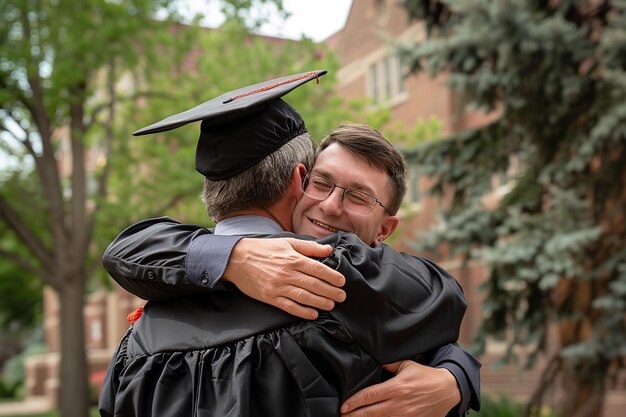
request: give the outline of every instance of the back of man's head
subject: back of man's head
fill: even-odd
[[[334,130],[322,141],[317,151],[316,156],[333,144],[337,144],[345,148],[358,157],[363,159],[388,176],[391,195],[391,201],[388,208],[391,214],[396,214],[406,193],[406,179],[407,171],[406,164],[402,155],[380,132],[369,126],[357,124],[342,124]]]
[[[235,176],[224,180],[210,180],[205,177],[202,198],[209,216],[217,222],[234,213],[249,209],[268,208],[275,204],[285,196],[294,170],[300,162],[310,171],[314,161],[314,145],[309,133],[303,133],[294,138],[250,168]]]
[[[217,221],[243,210],[268,208],[286,196],[291,178],[297,165],[301,162],[308,170],[312,166],[314,154],[313,142],[308,134],[304,121],[298,111],[282,99],[285,94],[304,84],[325,74],[326,70],[315,70],[308,72],[281,77],[233,90],[180,113],[168,117],[134,132],[136,136],[170,131],[193,122],[201,121],[199,138],[196,149],[196,170],[205,177],[203,197],[209,216]]]

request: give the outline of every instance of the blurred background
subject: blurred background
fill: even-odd
[[[202,179],[193,169],[197,124],[149,137],[132,138],[132,131],[233,89],[276,77],[320,68],[330,71],[318,84],[293,91],[286,99],[301,112],[314,139],[320,140],[342,121],[374,125],[403,152],[410,166],[409,192],[401,210],[401,226],[388,243],[397,249],[435,259],[461,282],[469,303],[459,343],[482,360],[483,410],[472,415],[622,417],[626,403],[626,110],[626,0],[331,0],[321,1],[239,0],[185,1],[163,0],[2,0],[0,10],[0,415],[84,417],[97,414],[96,399],[109,358],[128,325],[125,315],[143,303],[109,280],[99,261],[106,246],[123,228],[143,218],[167,215],[186,222],[211,226],[199,200]]]

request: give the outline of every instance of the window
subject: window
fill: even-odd
[[[390,54],[385,56],[381,59],[371,64],[369,68],[368,80],[369,88],[369,96],[375,105],[379,105],[392,102],[402,95],[406,93],[404,82],[403,66],[401,58],[399,54]]]
[[[375,3],[376,16],[378,24],[384,24],[387,18],[387,3],[386,5],[387,0],[376,0]]]
[[[396,61],[396,80],[398,88],[397,91],[399,93],[405,93],[405,84],[404,86],[405,79],[404,70],[405,64],[403,56],[399,53],[395,55]]]
[[[384,98],[387,100],[392,97],[392,77],[391,79],[392,70],[391,72],[392,58],[388,55],[383,61],[383,71],[384,93]]]
[[[370,89],[369,93],[375,103],[379,103],[378,85],[377,68],[377,64],[372,64],[369,69],[369,81]]]

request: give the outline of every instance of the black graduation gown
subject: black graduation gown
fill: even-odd
[[[358,390],[383,380],[385,376],[381,364],[409,358],[417,359],[439,346],[456,341],[466,304],[460,288],[454,279],[435,264],[381,247],[371,249],[351,234],[329,236],[322,243],[331,243],[335,251],[323,262],[345,275],[348,299],[314,321],[301,321],[273,307],[248,298],[237,290],[213,292],[199,296],[149,302],[140,320],[127,332],[110,364],[100,398],[100,414],[107,416],[336,416],[343,401]]]

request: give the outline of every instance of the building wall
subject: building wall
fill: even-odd
[[[111,291],[101,290],[89,295],[84,308],[85,322],[85,343],[87,354],[89,379],[94,391],[94,400],[109,362],[116,346],[128,327],[127,315],[146,302],[136,297],[114,284],[115,288]],[[25,394],[26,398],[37,397],[44,397],[52,409],[57,408],[57,398],[59,382],[59,336],[60,332],[59,323],[59,305],[57,296],[51,288],[47,287],[44,291],[44,328],[47,353],[28,357],[25,362]]]
[[[395,54],[388,40],[400,41],[407,40],[419,41],[425,38],[424,26],[419,23],[409,23],[404,9],[394,0],[354,0],[346,24],[339,33],[335,34],[329,44],[338,55],[340,66],[337,78],[339,94],[345,98],[374,98],[372,90],[371,67],[377,65],[387,57]],[[432,78],[428,73],[417,76],[411,75],[404,82],[402,92],[395,91],[387,98],[379,96],[379,105],[389,107],[394,121],[400,121],[410,128],[417,122],[435,116],[442,122],[444,135],[487,124],[497,118],[498,110],[489,114],[478,111],[458,111],[462,106],[462,100],[447,88],[445,75]],[[424,196],[429,184],[429,179],[419,177],[419,172],[413,167],[410,174],[408,198],[401,212],[402,219],[399,228],[389,241],[394,248],[416,254],[415,243],[419,241],[420,235],[437,224],[437,212],[445,202]],[[482,391],[488,393],[503,393],[522,400],[528,399],[539,382],[546,358],[541,358],[533,369],[523,371],[519,365],[502,366],[498,362],[504,352],[505,345],[494,341],[488,344],[486,353],[480,357],[482,363],[481,376]],[[449,248],[441,247],[436,260],[461,283],[468,302],[468,307],[461,330],[460,342],[463,347],[470,345],[481,325],[484,294],[479,288],[487,278],[488,271],[484,264],[475,261],[465,265],[450,255]],[[604,417],[621,417],[626,401],[626,384],[623,377],[616,387],[608,392]],[[485,199],[485,205],[493,207],[506,189],[506,184],[495,189],[493,193]],[[555,403],[559,398],[559,384],[555,384],[555,391],[548,396],[548,401]],[[556,349],[560,343],[554,330],[551,344]],[[416,191],[411,191],[411,182],[416,184]]]

